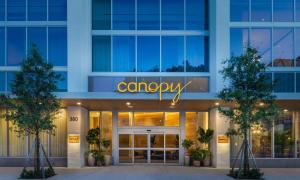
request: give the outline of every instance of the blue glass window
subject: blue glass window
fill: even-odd
[[[111,37],[109,36],[94,36],[93,39],[93,49],[92,56],[93,61],[92,66],[92,71],[95,72],[110,72],[111,70]]]
[[[239,56],[243,54],[246,50],[249,42],[249,31],[248,29],[234,28],[230,30],[230,48],[231,56]]]
[[[294,88],[295,78],[294,73],[274,73],[274,80],[276,81],[274,91],[280,93],[294,92]]]
[[[135,29],[135,0],[113,0],[113,29],[122,30],[131,30]]]
[[[230,17],[231,21],[249,21],[249,0],[230,0]]]
[[[166,36],[162,37],[162,71],[165,72],[183,72],[184,70],[184,38],[181,36]]]
[[[66,21],[67,19],[67,0],[48,0],[49,6],[49,20],[52,21]]]
[[[160,37],[156,36],[142,36],[137,38],[137,71],[140,72],[159,72],[160,70]]]
[[[35,28],[28,28],[27,32],[28,44],[28,51],[30,51],[33,44],[35,44],[37,47],[43,58],[46,60],[47,56],[47,41],[46,28],[37,28],[33,27]]]
[[[299,66],[300,66],[300,28],[295,28],[295,44],[296,42],[295,47],[295,51],[296,65]]]
[[[0,21],[4,21],[5,19],[5,0],[0,0]]]
[[[186,71],[189,72],[208,72],[208,47],[207,49],[208,42],[207,38],[202,36],[187,36],[186,39]]]
[[[6,85],[8,93],[9,92],[11,91],[11,84],[15,79],[16,72],[7,72],[7,80]]]
[[[48,28],[48,62],[54,65],[55,66],[66,66],[67,64],[67,33],[66,28],[58,27]]]
[[[160,1],[158,0],[150,0],[152,1],[146,0],[137,0],[137,29],[144,30],[159,30],[160,28]]]
[[[92,16],[93,20],[93,29],[102,30],[110,30],[111,28],[111,0],[93,0],[93,6],[92,4],[93,12]]]
[[[133,36],[116,36],[114,37],[113,38],[113,71],[116,72],[135,72],[135,37]]]
[[[25,28],[15,28],[9,27],[11,28],[7,28],[7,65],[10,66],[14,66],[18,65],[22,62],[26,55],[26,40],[25,42],[26,37],[26,33]]]
[[[273,6],[274,10],[273,19],[276,23],[276,21],[280,22],[293,21],[294,19],[294,0],[273,0]]]
[[[0,92],[4,92],[5,90],[5,83],[6,85],[5,78],[5,72],[0,72]]]
[[[293,61],[294,57],[294,52],[293,47],[294,49],[294,43],[293,28],[277,28],[273,30],[273,65],[276,66],[292,66],[294,65]]]
[[[300,0],[296,0],[295,5],[296,5],[295,10],[296,8],[296,21],[300,21]]]
[[[252,47],[257,49],[259,54],[261,57],[261,62],[265,63],[266,65],[270,66],[272,65],[271,56],[271,29],[265,28],[266,29],[262,28],[263,29],[251,29],[250,38],[250,44]]]
[[[296,92],[300,92],[300,73],[296,73]]]
[[[47,20],[47,0],[28,0],[28,20],[31,21],[40,21]]]
[[[67,92],[67,72],[57,72],[55,73],[60,74],[63,79],[63,80],[57,82],[57,92]]]
[[[183,30],[184,28],[184,0],[161,0],[161,9],[162,15],[161,13],[162,23],[162,29],[165,30]]]
[[[26,19],[26,0],[10,0],[8,1],[7,2],[7,20],[12,21],[25,21]]]
[[[5,28],[0,28],[0,66],[4,66],[5,64]]]
[[[186,0],[186,29],[189,30],[201,30],[206,29],[208,28],[207,15],[208,8],[208,4],[207,0]]]
[[[254,0],[252,1],[251,2],[251,20],[254,21],[258,22],[263,21],[261,22],[267,21],[271,21],[272,19],[272,0]]]

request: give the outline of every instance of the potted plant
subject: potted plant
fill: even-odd
[[[86,152],[87,156],[87,161],[89,166],[95,166],[96,162],[97,152],[98,154],[100,142],[99,136],[100,134],[100,128],[97,127],[97,128],[90,129],[87,134],[86,139],[87,143],[89,144],[89,148],[90,150]]]
[[[210,166],[211,162],[211,153],[209,149],[209,144],[211,140],[213,137],[214,131],[211,129],[204,130],[203,128],[199,128],[198,133],[197,131],[198,135],[198,140],[199,142],[204,144],[204,149],[203,153],[205,154],[204,159],[204,166]]]
[[[108,149],[110,145],[110,140],[102,139],[101,144],[104,149],[106,152],[104,156],[104,162],[105,166],[107,166],[111,164],[111,156],[108,152]]]
[[[190,148],[194,143],[192,140],[186,139],[184,141],[183,139],[182,145],[185,150],[185,154],[184,163],[185,166],[189,166],[190,164],[190,153],[189,155]]]
[[[204,158],[202,150],[199,148],[194,148],[196,149],[192,149],[191,152],[191,156],[193,160],[193,165],[197,167],[200,167],[201,163],[202,160],[203,162],[203,158]]]

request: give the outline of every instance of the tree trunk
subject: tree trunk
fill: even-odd
[[[244,175],[248,174],[248,173],[250,170],[249,158],[248,145],[249,147],[248,141],[247,134],[248,136],[247,129],[245,129],[244,132],[244,163],[243,165]]]
[[[34,170],[35,168],[35,174],[39,176],[41,171],[40,164],[40,143],[39,132],[37,132],[36,135],[35,140],[36,138],[35,151],[35,165]]]

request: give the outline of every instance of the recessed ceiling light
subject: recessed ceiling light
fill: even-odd
[[[126,102],[126,105],[129,106],[132,104],[130,102]]]
[[[262,102],[258,104],[261,106],[264,106],[264,103]]]
[[[284,109],[284,112],[288,112],[288,110],[286,109]]]
[[[176,105],[173,101],[171,104],[171,106],[175,106]]]
[[[81,102],[78,102],[75,104],[80,105],[81,105]]]
[[[216,101],[215,106],[219,106],[220,104],[221,103],[217,102]]]

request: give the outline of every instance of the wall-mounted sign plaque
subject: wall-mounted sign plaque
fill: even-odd
[[[228,143],[229,141],[228,137],[225,135],[219,135],[218,138],[218,143]]]
[[[69,143],[80,143],[80,137],[81,136],[72,134],[68,136],[68,139]]]

